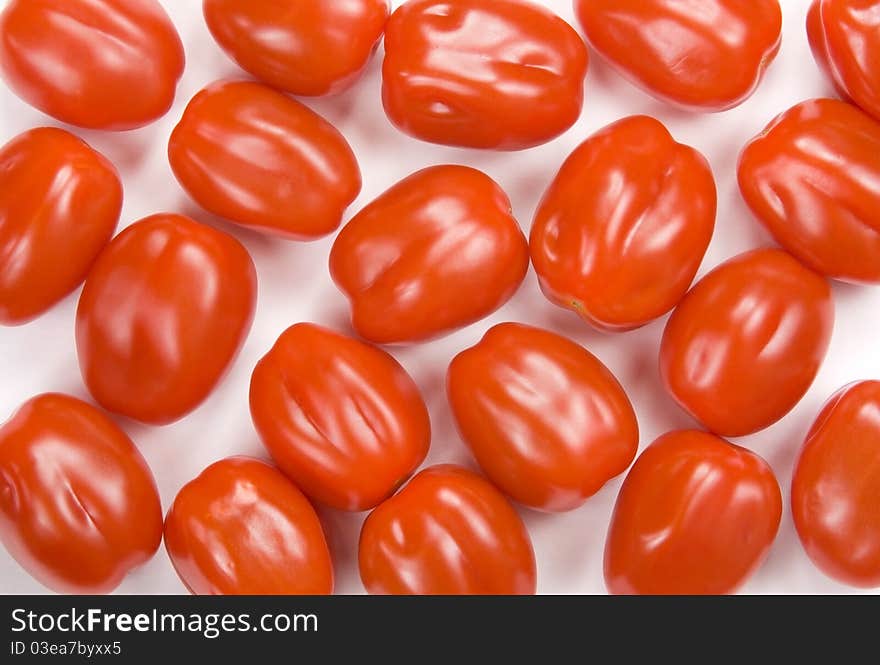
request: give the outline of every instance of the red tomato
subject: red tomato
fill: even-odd
[[[417,387],[405,370],[387,353],[370,345],[312,324],[298,324],[285,331],[271,350],[255,367],[250,387],[250,404],[253,421],[266,447],[283,472],[314,500],[342,510],[360,511],[373,508],[387,498],[415,471],[427,454],[431,437],[429,414]]]
[[[361,211],[340,232],[330,254],[330,268],[333,279],[351,301],[353,326],[360,335],[376,343],[417,342],[443,335],[484,318],[504,304],[520,286],[528,267],[528,244],[511,211],[510,202],[498,185],[482,172],[463,166],[439,166],[421,170],[397,184]]]
[[[281,93],[258,83],[238,81],[213,83],[193,98],[171,136],[168,149],[170,163],[179,182],[195,201],[208,211],[255,230],[300,240],[313,239],[330,233],[339,226],[343,213],[361,191],[361,178],[357,160],[345,138],[330,124],[305,106]]]
[[[747,145],[740,158],[738,176],[742,195],[757,217],[779,243],[809,267],[830,277],[848,281],[880,283],[880,148],[880,124],[853,106],[836,100],[819,99],[802,103],[777,117],[760,135]]]
[[[207,24],[213,36],[226,53],[244,69],[264,82],[297,95],[315,96],[339,93],[352,85],[361,75],[380,41],[389,12],[388,0],[222,0],[203,0],[203,10]]]
[[[129,571],[152,558],[162,538],[162,511],[156,485],[147,464],[126,434],[99,410],[75,398],[59,394],[44,394],[27,401],[0,429],[0,539],[11,555],[39,582],[60,593],[108,593],[117,587]]]
[[[776,478],[765,461],[753,453],[707,433],[695,431],[678,431],[661,436],[642,453],[626,477],[616,503],[606,542],[605,557],[605,579],[608,590],[615,594],[727,594],[735,592],[755,571],[766,557],[777,534],[782,512],[782,497]]]
[[[196,408],[210,393],[231,365],[249,330],[253,318],[256,296],[256,272],[246,249],[231,236],[178,215],[155,215],[132,225],[119,234],[97,260],[86,281],[77,310],[76,341],[82,375],[94,398],[109,410],[146,423],[163,424],[177,420]]]
[[[40,128],[23,133],[0,149],[0,255],[3,267],[0,271],[0,325],[16,325],[25,323],[43,313],[75,289],[83,280],[98,254],[113,236],[121,211],[123,192],[117,171],[109,161],[64,129]]]
[[[782,13],[778,0],[700,0],[696,2],[677,0],[575,0],[575,10],[591,46],[625,77],[655,97],[684,107],[707,111],[722,111],[739,105],[751,96],[757,88],[766,70],[775,58],[781,45]]]
[[[807,28],[810,43],[815,59],[843,97],[853,102],[880,121],[880,17],[880,2],[876,0],[814,0],[808,13]]]
[[[676,143],[662,123],[647,116],[634,116],[618,121],[595,134],[574,151],[562,167],[538,208],[531,233],[531,255],[543,291],[552,302],[574,311],[594,327],[607,330],[626,330],[639,327],[671,310],[687,292],[699,268],[714,232],[717,198],[715,183],[708,161],[695,149]]]
[[[232,457],[213,464],[181,489],[167,515],[165,523],[165,546],[176,572],[192,594],[203,595],[312,595],[333,593],[333,568],[322,526],[313,508],[304,495],[273,466],[252,458]]]
[[[83,127],[111,130],[127,130],[147,125],[165,114],[171,107],[185,64],[183,45],[170,19],[157,0],[11,0],[0,17],[0,70],[10,87],[26,102],[61,121]]]
[[[589,66],[586,46],[572,27],[545,7],[523,0],[408,0],[393,13],[386,27],[383,73],[383,103],[389,119],[402,131],[425,141],[449,145],[504,150],[518,150],[545,143],[571,127],[582,112],[584,80]]]
[[[661,374],[667,389],[681,406],[710,430],[722,436],[744,436],[765,428],[782,418],[799,402],[813,381],[824,359],[833,329],[834,309],[830,287],[826,281],[781,250],[759,249],[738,256],[721,265],[702,279],[682,301],[673,313],[663,335],[660,358]]]
[[[519,515],[496,488],[481,477],[463,468],[450,465],[439,465],[421,471],[399,493],[376,508],[364,522],[359,542],[359,562],[361,577],[366,589],[373,594],[468,595],[509,594],[534,594],[536,589],[536,565],[529,535]]]
[[[560,512],[578,507],[611,479],[625,471],[637,453],[639,437],[637,417],[626,394],[614,376],[597,358],[576,343],[551,332],[515,323],[502,323],[489,330],[479,344],[459,354],[451,363],[447,377],[447,393],[459,431],[489,479],[514,500],[537,509]]]
[[[861,587],[880,587],[880,447],[880,381],[864,381],[846,387],[833,396],[825,406],[808,434],[795,469],[792,486],[792,514],[801,541],[811,559],[828,575],[844,583]]]

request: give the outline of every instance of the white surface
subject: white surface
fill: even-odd
[[[783,49],[756,95],[739,108],[717,116],[680,112],[636,90],[593,56],[583,114],[576,126],[551,144],[520,153],[493,153],[437,147],[407,138],[389,125],[380,105],[379,52],[362,82],[339,98],[305,101],[343,131],[357,153],[364,175],[364,189],[347,218],[399,179],[427,165],[458,162],[482,169],[502,184],[512,199],[514,211],[526,232],[540,197],[567,154],[593,131],[628,114],[647,113],[664,121],[677,139],[700,149],[711,161],[719,187],[719,212],[716,234],[700,274],[737,253],[771,242],[741,201],[734,176],[738,150],[776,114],[806,98],[833,94],[811,58],[804,28],[808,0],[782,0],[785,17]],[[187,68],[173,109],[160,121],[135,133],[119,134],[73,130],[117,164],[126,188],[121,227],[154,212],[177,211],[213,223],[242,239],[254,257],[259,275],[259,302],[254,328],[229,376],[200,408],[172,427],[153,428],[120,421],[152,466],[166,510],[179,488],[212,462],[232,454],[264,455],[247,411],[248,382],[253,366],[286,327],[298,321],[312,321],[349,331],[347,302],[330,281],[326,262],[333,237],[307,245],[270,239],[234,228],[199,210],[177,185],[166,160],[166,140],[190,97],[217,78],[245,76],[217,47],[202,20],[200,0],[163,0],[186,46]],[[547,327],[579,341],[603,360],[625,385],[639,415],[643,447],[668,430],[695,425],[661,389],[657,367],[658,346],[665,319],[635,332],[615,336],[591,331],[574,315],[552,305],[540,294],[533,271],[512,301],[491,317],[442,340],[411,348],[391,350],[420,384],[431,411],[434,439],[427,463],[472,463],[452,424],[443,389],[447,363],[460,350],[476,342],[491,325],[510,319]],[[876,342],[880,319],[880,290],[834,284],[838,319],[828,358],[811,390],[789,417],[758,435],[737,441],[764,456],[776,471],[787,500],[792,466],[802,438],[825,399],[844,384],[857,379],[880,378],[880,351]],[[73,337],[77,292],[38,320],[20,328],[0,328],[0,421],[32,395],[48,391],[64,391],[88,400],[78,369]],[[539,593],[604,593],[602,562],[605,533],[622,476],[574,512],[555,516],[522,511],[533,539],[539,567]],[[798,542],[787,505],[781,529],[768,561],[743,589],[749,593],[850,593],[856,591],[830,581],[811,565]],[[356,562],[358,531],[364,515],[320,510],[336,562],[338,593],[362,593]],[[119,589],[119,593],[184,593],[162,547],[149,564],[131,574]],[[59,124],[23,103],[0,82],[0,144],[30,127]],[[0,548],[0,591],[8,593],[46,593]],[[545,4],[575,25],[571,0],[544,0]]]

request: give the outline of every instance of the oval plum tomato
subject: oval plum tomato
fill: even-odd
[[[262,440],[278,466],[312,499],[341,510],[360,511],[372,508],[388,497],[415,471],[427,454],[431,437],[429,414],[417,386],[403,368],[387,353],[370,345],[312,324],[298,324],[285,331],[268,354],[255,366],[250,389],[250,406],[253,420]]]
[[[782,11],[778,0],[701,0],[695,3],[678,0],[575,0],[575,10],[591,46],[626,78],[655,97],[683,107],[706,111],[722,111],[739,105],[755,92],[766,70],[775,58],[781,45]]]
[[[880,587],[880,438],[880,381],[865,381],[847,386],[832,397],[822,410],[808,434],[794,472],[791,497],[794,522],[805,550],[816,565],[828,575],[847,584],[860,587]]]
[[[313,96],[339,93],[352,85],[361,75],[381,39],[390,8],[386,0],[225,0],[203,0],[203,10],[208,27],[221,48],[245,70],[266,83],[296,95]]]
[[[661,436],[641,454],[625,479],[616,503],[606,542],[605,557],[605,579],[608,590],[615,594],[727,594],[735,592],[755,571],[766,557],[776,537],[782,514],[781,491],[772,470],[763,459],[751,452],[710,434],[697,431],[678,431]]]
[[[298,240],[314,239],[332,232],[339,226],[343,213],[361,191],[361,176],[356,158],[345,138],[329,123],[305,106],[281,93],[261,84],[243,81],[228,81],[211,84],[192,99],[170,138],[168,152],[171,167],[179,182],[196,202],[210,212],[252,229]]]
[[[401,181],[359,212],[339,233],[330,254],[330,271],[335,282],[351,301],[353,325],[358,334],[371,341],[382,344],[421,341],[443,335],[480,320],[496,310],[514,295],[524,278],[529,264],[527,242],[511,211],[510,201],[500,187],[482,172],[463,166],[439,166],[422,170]]]
[[[368,592],[373,594],[442,595],[534,594],[536,590],[536,565],[530,538],[519,515],[500,492],[483,478],[463,468],[450,465],[439,465],[421,471],[397,494],[370,513],[362,528],[359,546],[359,562],[361,577]]]
[[[681,302],[668,321],[661,344],[660,363],[662,377],[667,389],[681,406],[710,430],[722,436],[736,437],[754,433],[778,421],[798,403],[812,383],[825,357],[833,329],[834,309],[830,287],[824,279],[781,250],[759,249],[737,256],[718,267],[701,280]]]
[[[0,70],[10,87],[26,102],[58,120],[82,127],[110,130],[128,130],[147,125],[165,114],[173,103],[177,84],[183,73],[185,61],[183,46],[174,26],[157,0],[11,0],[0,17]]]
[[[676,142],[660,122],[647,116],[633,116],[609,125],[579,146],[565,162],[539,206],[531,232],[531,255],[543,291],[552,302],[574,311],[593,326],[606,330],[629,330],[645,324],[671,310],[687,292],[699,268],[714,232],[717,201],[716,187],[709,164],[698,151]]]
[[[880,2],[876,0],[813,0],[807,18],[807,31],[812,51],[819,66],[830,79],[843,97],[852,101],[880,121],[880,36]]]
[[[763,132],[746,146],[740,158],[738,170],[739,185],[744,198],[758,219],[782,246],[809,267],[830,277],[852,282],[880,283],[880,124],[852,105],[833,99],[818,99],[801,103],[777,117]]]
[[[386,27],[383,73],[383,103],[390,121],[405,133],[426,141],[448,145],[501,150],[518,150],[545,143],[570,128],[581,114],[588,63],[588,50],[574,29],[545,7],[523,0],[408,0],[393,13]]]
[[[87,278],[78,306],[76,322],[76,340],[79,362],[85,383],[97,401],[107,409],[145,423],[164,424],[175,421],[197,407],[216,386],[236,356],[250,328],[255,307],[257,285],[254,265],[244,247],[231,236],[182,216],[163,214],[144,219],[123,230],[99,257]]]
[[[213,464],[181,489],[166,517],[164,534],[166,550],[180,579],[194,595],[307,595],[330,594],[333,589],[333,567],[321,523],[312,506],[303,494],[273,466],[252,458],[232,457]]]
[[[128,436],[103,413],[83,401],[61,394],[44,394],[27,401],[0,429],[0,539],[11,555],[39,582],[60,593],[110,593],[131,570],[152,558],[162,538],[162,512],[155,481],[146,463]]]
[[[515,323],[504,323],[491,328],[477,345],[460,353],[451,363],[447,377],[447,393],[458,428],[488,478],[513,499],[525,505],[546,511],[562,511],[577,508],[612,478],[624,472],[637,454],[639,436],[637,419],[626,393],[610,371],[593,355],[574,342],[551,332]]]
[[[21,325],[43,313],[75,289],[85,278],[89,268],[115,231],[121,211],[123,191],[117,171],[109,161],[82,141],[63,129],[39,128],[20,134],[0,150],[0,264],[0,325]]]

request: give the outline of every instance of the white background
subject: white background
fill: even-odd
[[[735,165],[739,149],[778,113],[807,98],[833,94],[810,55],[804,28],[808,0],[782,0],[785,19],[782,51],[756,94],[742,106],[723,114],[701,115],[676,110],[633,88],[594,56],[586,85],[586,104],[580,121],[562,137],[542,147],[519,153],[480,152],[427,145],[399,134],[386,119],[380,103],[380,51],[360,84],[338,98],[305,101],[344,132],[358,156],[364,176],[363,194],[348,211],[346,219],[396,181],[418,169],[432,164],[463,163],[482,169],[502,184],[512,200],[514,211],[526,232],[540,197],[568,153],[595,130],[626,115],[645,113],[664,121],[677,139],[700,149],[712,163],[719,189],[717,231],[700,274],[731,256],[771,241],[745,207],[736,188]],[[140,448],[154,471],[166,511],[179,488],[212,462],[232,454],[264,455],[248,413],[248,385],[251,369],[288,325],[309,320],[349,331],[347,303],[331,282],[326,265],[332,238],[306,244],[271,239],[240,230],[200,211],[179,188],[166,161],[166,141],[188,100],[205,85],[219,78],[246,76],[218,49],[203,22],[200,0],[162,0],[184,40],[188,63],[173,109],[157,123],[135,132],[120,134],[73,130],[113,161],[122,173],[126,194],[120,227],[158,211],[176,211],[213,224],[239,237],[252,252],[259,274],[259,302],[254,328],[230,374],[202,406],[177,424],[157,429],[118,419]],[[419,383],[431,411],[434,439],[427,463],[472,463],[452,424],[443,389],[447,363],[460,350],[477,342],[490,325],[510,319],[547,327],[577,340],[601,358],[625,385],[639,415],[643,447],[668,430],[696,425],[664,393],[658,377],[657,351],[665,319],[632,333],[612,335],[593,332],[573,314],[551,305],[540,293],[532,271],[518,294],[495,315],[446,338],[416,347],[391,350]],[[834,284],[838,320],[828,358],[810,392],[790,415],[761,434],[736,441],[763,455],[776,471],[787,501],[793,463],[802,439],[825,399],[849,381],[880,377],[877,335],[880,328],[880,289]],[[0,421],[27,399],[45,391],[63,391],[88,400],[79,374],[73,339],[77,292],[41,318],[21,328],[0,328]],[[541,593],[604,593],[602,562],[605,534],[621,476],[576,511],[554,516],[522,510],[536,548]],[[811,565],[797,540],[787,504],[780,532],[768,561],[742,590],[749,593],[849,593],[855,591],[830,581]],[[338,593],[362,593],[356,562],[358,531],[364,515],[320,510],[336,563]],[[119,589],[119,593],[184,593],[162,547],[149,564],[131,574]],[[0,82],[0,144],[34,126],[59,124],[21,102]],[[9,593],[46,592],[0,548],[0,590]],[[575,25],[571,0],[545,0],[544,4]]]

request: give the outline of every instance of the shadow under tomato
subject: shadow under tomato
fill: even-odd
[[[280,251],[285,243],[296,242],[277,237],[251,229],[226,218],[211,213],[201,207],[182,191],[175,209],[181,214],[208,225],[233,236],[243,244],[253,253],[268,253]]]
[[[361,527],[369,512],[352,513],[337,510],[318,504],[313,504],[323,527],[334,568],[334,594],[359,594],[365,592],[359,576],[358,559],[358,544]]]
[[[597,494],[575,510],[563,513],[545,513],[517,506],[532,538],[538,566],[538,590],[540,594],[605,593],[603,563],[606,534],[614,504],[623,476],[610,480]],[[542,576],[541,571],[562,571],[567,571],[564,581],[559,575],[553,574]]]

